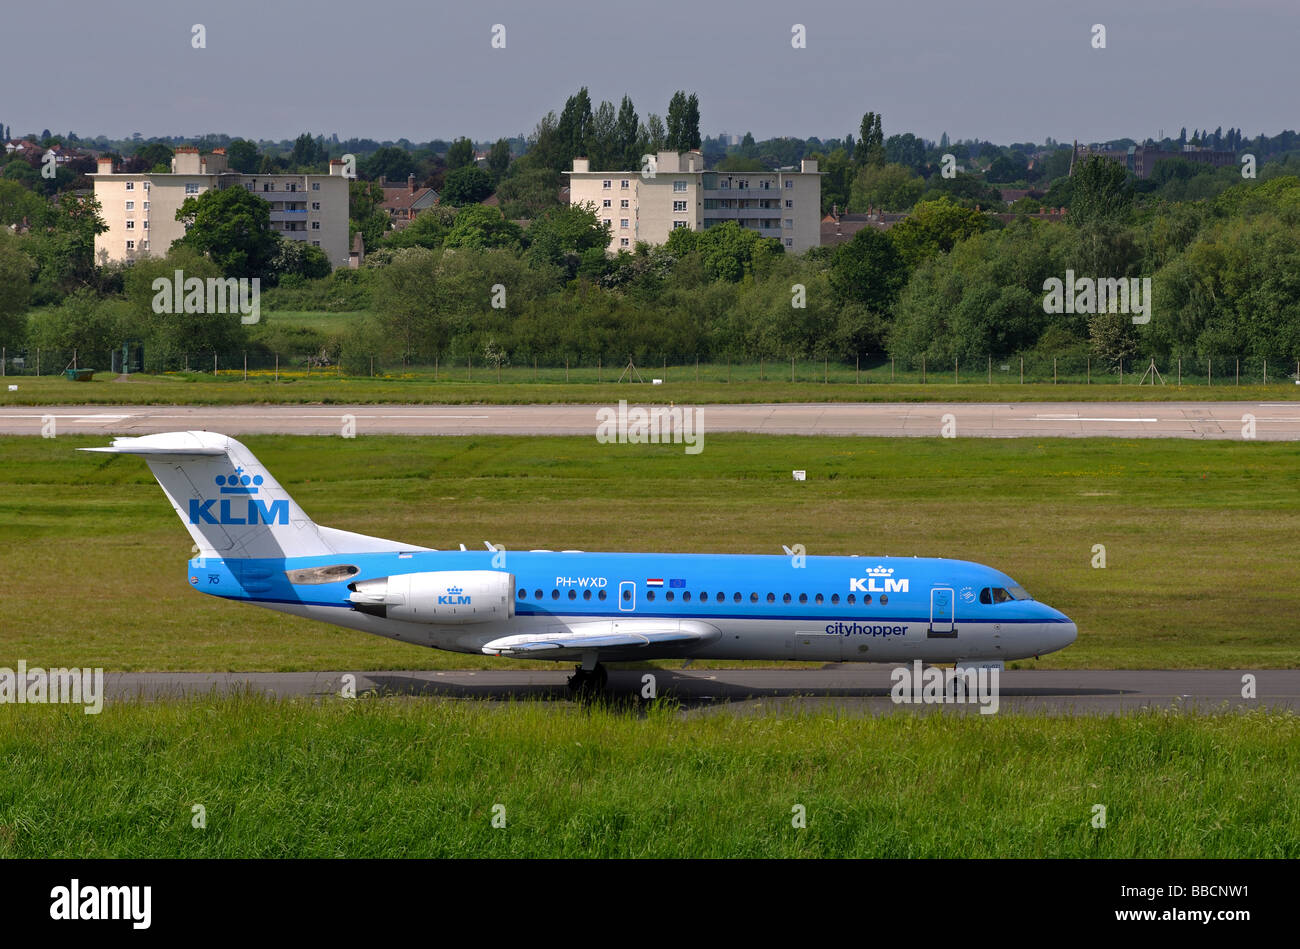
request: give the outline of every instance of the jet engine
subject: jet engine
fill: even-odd
[[[496,571],[446,571],[406,573],[349,584],[350,600],[358,611],[383,618],[431,624],[454,625],[509,619],[514,616],[515,578],[512,574]]]

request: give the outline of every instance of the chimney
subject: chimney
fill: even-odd
[[[109,156],[102,156],[97,159],[97,174],[112,174],[113,170],[112,165],[114,160]]]
[[[408,191],[409,194],[414,194],[416,190],[416,180],[414,174],[409,174],[407,179]]]
[[[379,176],[378,183],[382,190],[386,185],[386,176],[383,175]]]

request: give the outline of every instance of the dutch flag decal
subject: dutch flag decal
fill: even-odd
[[[662,587],[664,583],[663,578],[648,578],[645,584],[649,587]]]

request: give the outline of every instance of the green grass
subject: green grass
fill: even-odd
[[[795,402],[977,402],[1076,401],[1300,401],[1300,388],[1286,379],[1265,385],[1195,385],[1139,386],[1130,382],[1101,384],[997,383],[937,381],[890,383],[877,377],[854,384],[850,367],[847,379],[822,383],[819,370],[791,384],[788,376],[758,380],[758,367],[737,368],[731,382],[725,381],[725,367],[714,367],[695,381],[693,366],[645,371],[646,384],[615,382],[619,373],[604,370],[598,382],[596,369],[541,369],[534,382],[532,369],[504,370],[500,384],[491,368],[442,367],[435,377],[433,370],[385,371],[380,366],[375,377],[340,375],[334,368],[310,371],[283,363],[278,378],[272,369],[250,370],[246,380],[239,357],[220,363],[220,371],[213,376],[210,355],[191,364],[191,372],[162,375],[139,374],[121,381],[104,371],[88,382],[69,382],[62,375],[14,376],[0,381],[19,386],[15,393],[0,385],[0,406],[63,404],[159,405],[164,404],[497,404],[562,403],[607,404],[621,399],[667,401],[683,404]],[[649,385],[651,377],[665,378],[663,385]]]
[[[1296,536],[1300,536],[1300,475],[1294,446],[1286,443],[1139,439],[899,439],[716,435],[700,455],[686,455],[679,446],[607,446],[579,437],[250,437],[245,440],[315,520],[322,524],[444,549],[490,541],[509,548],[779,553],[783,544],[803,543],[809,554],[918,555],[969,559],[999,567],[1079,624],[1077,643],[1025,668],[1294,668],[1300,665],[1300,637],[1294,628]],[[0,665],[103,666],[111,671],[501,668],[516,662],[423,649],[200,595],[186,582],[191,540],[140,459],[78,453],[75,448],[105,443],[100,437],[66,436],[55,439],[0,437],[0,567],[6,583],[0,627]],[[1107,569],[1090,567],[1097,543],[1106,547]],[[808,469],[808,482],[791,481],[793,468]]]
[[[1249,713],[1205,716],[1153,711],[1119,718],[915,715],[856,718],[828,714],[683,717],[665,700],[647,712],[536,703],[509,705],[388,698],[313,702],[239,697],[218,700],[112,705],[97,717],[60,707],[5,707],[0,736],[0,857],[935,857],[1300,857],[1300,719],[1291,714]],[[206,829],[192,827],[194,805],[206,809]],[[1106,807],[1106,828],[1091,826],[1096,804]],[[806,811],[806,829],[791,826],[796,804]],[[495,805],[504,806],[505,828],[492,828]]]

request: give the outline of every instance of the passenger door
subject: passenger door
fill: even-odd
[[[937,586],[931,589],[930,602],[930,621],[927,638],[957,638],[958,632],[955,622],[955,591],[951,587]]]

